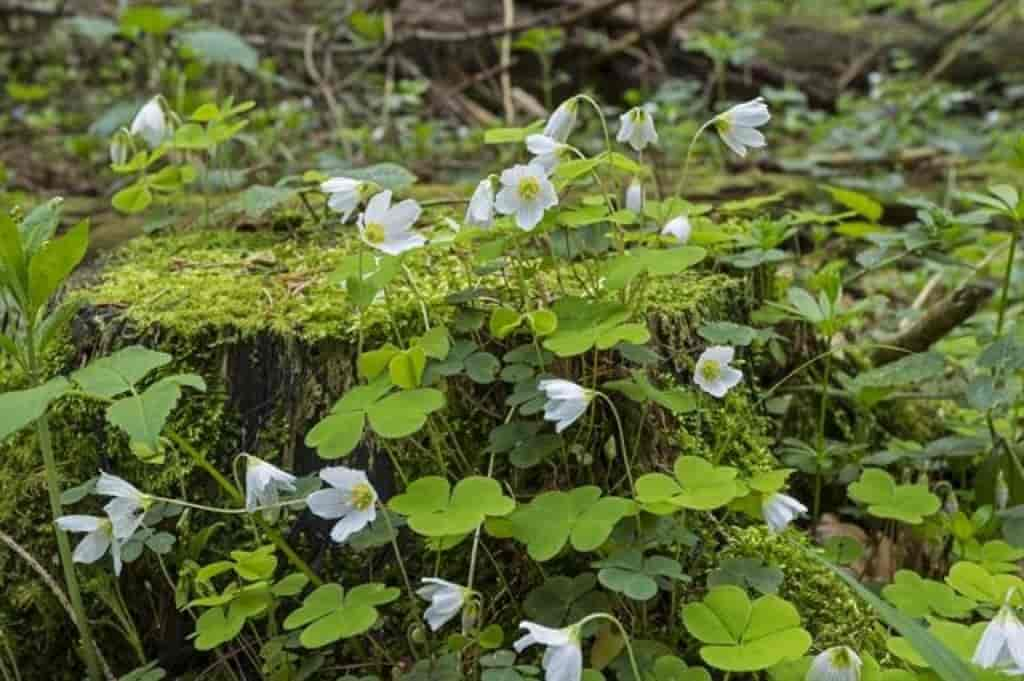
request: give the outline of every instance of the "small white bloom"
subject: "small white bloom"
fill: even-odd
[[[711,346],[706,349],[699,358],[695,368],[694,381],[701,389],[717,398],[721,398],[731,389],[739,383],[742,378],[742,372],[729,366],[733,359],[735,353],[734,348],[727,346]]]
[[[494,219],[494,189],[491,177],[487,177],[478,184],[470,200],[464,220],[465,225],[486,228],[492,227]]]
[[[578,102],[577,98],[573,97],[560,104],[552,114],[547,122],[543,131],[543,135],[559,142],[566,142],[575,125],[577,116]]]
[[[161,103],[161,99],[159,95],[149,100],[136,114],[130,126],[130,132],[141,137],[151,149],[158,147],[168,135],[169,131],[165,112]]]
[[[837,646],[828,649],[817,655],[813,660],[804,681],[860,681],[862,662],[860,658],[851,648],[844,646]]]
[[[345,177],[333,177],[321,183],[320,188],[322,192],[328,195],[328,207],[335,212],[341,214],[341,219],[343,223],[347,222],[352,214],[358,207],[363,195],[365,183],[361,181]]]
[[[1010,671],[1015,674],[1024,673],[1024,627],[1009,604],[1005,604],[985,629],[972,658],[973,663],[985,669],[993,668]]]
[[[1001,511],[1006,509],[1009,502],[1010,491],[1002,468],[998,470],[994,493],[994,499],[997,509]]]
[[[320,517],[328,519],[340,519],[331,532],[331,538],[336,542],[341,543],[376,519],[376,511],[377,494],[364,472],[340,466],[326,468],[320,471],[319,477],[330,485],[331,489],[320,490],[311,494],[307,500],[307,504],[311,512]]]
[[[123,540],[130,538],[141,525],[146,511],[151,502],[151,498],[121,478],[102,472],[95,488],[96,493],[102,496],[115,497],[103,507],[112,523],[114,537]]]
[[[546,647],[542,662],[545,673],[545,681],[580,681],[582,674],[582,656],[578,627],[572,626],[560,629],[554,629],[530,622],[523,621],[520,625],[520,629],[525,629],[529,632],[514,643],[515,650],[518,654],[531,645],[538,643]]]
[[[531,134],[526,139],[527,150],[535,156],[530,162],[540,165],[549,173],[557,166],[563,155],[567,153],[569,149],[567,145],[553,138],[540,134]]]
[[[120,575],[122,567],[121,552],[121,541],[114,539],[113,525],[110,519],[86,515],[70,515],[57,518],[56,523],[62,530],[69,532],[85,533],[86,535],[76,547],[72,556],[73,561],[82,564],[92,564],[104,556],[109,548],[113,559],[115,575]]]
[[[112,137],[109,147],[109,156],[110,160],[113,165],[124,165],[128,160],[130,149],[129,139],[131,134],[122,128]]]
[[[691,225],[687,217],[680,215],[667,222],[660,234],[674,237],[679,243],[686,244],[689,240],[691,235],[692,229]]]
[[[753,100],[735,106],[715,117],[713,122],[723,142],[739,156],[745,157],[747,148],[760,148],[766,145],[765,139],[762,133],[756,129],[769,121],[771,117],[767,106],[761,96]]]
[[[654,125],[652,112],[648,108],[642,107],[636,107],[620,115],[620,126],[617,136],[617,141],[628,143],[635,151],[642,151],[649,144],[658,144],[658,135]]]
[[[251,511],[259,506],[271,506],[279,503],[279,492],[294,492],[296,477],[255,456],[246,455],[246,508]]]
[[[407,199],[391,207],[392,194],[390,190],[386,190],[373,196],[359,220],[359,228],[362,240],[372,247],[391,255],[397,255],[422,246],[426,243],[426,238],[410,229],[418,219],[422,211],[420,206],[415,200]]]
[[[796,517],[807,513],[808,508],[794,498],[782,493],[775,493],[763,500],[762,505],[763,517],[771,532],[776,533],[782,532]]]
[[[633,178],[626,191],[625,198],[625,208],[639,215],[642,215],[645,201],[645,194],[643,185],[639,179]]]
[[[515,216],[518,227],[529,232],[541,221],[546,210],[558,204],[558,196],[543,167],[538,164],[532,163],[528,165],[517,165],[502,172],[500,180],[503,185],[496,198],[495,207],[502,214]]]
[[[424,615],[432,631],[437,631],[459,613],[465,602],[468,590],[464,587],[441,579],[433,578],[421,578],[425,585],[416,591],[418,595],[431,603]]]
[[[555,422],[555,429],[557,433],[561,433],[573,423],[584,413],[596,394],[594,391],[586,389],[570,381],[559,379],[546,379],[538,382],[538,388],[546,394],[547,400],[544,413],[545,420]]]

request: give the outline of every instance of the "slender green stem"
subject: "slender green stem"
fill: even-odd
[[[241,491],[236,487],[199,452],[185,439],[173,431],[169,431],[168,436],[177,446],[192,458],[196,465],[209,474],[227,494],[231,497],[234,502],[244,506],[245,498]],[[252,517],[277,548],[282,551],[294,567],[300,571],[316,586],[323,585],[323,581],[308,564],[294,550],[278,530],[270,525],[260,514],[256,513]],[[243,507],[242,512],[246,512]]]
[[[425,331],[430,331],[431,327],[428,311],[425,299],[416,283],[412,273],[408,267],[403,263],[401,266],[405,278],[410,287],[413,291],[419,305],[425,326]]]
[[[692,152],[699,137],[716,119],[712,118],[701,126],[696,132],[689,144],[685,158],[682,172],[676,186],[675,193],[677,195],[681,194],[688,175],[688,171],[692,156]]]
[[[825,362],[822,382],[817,439],[817,446],[819,458],[824,456],[826,447],[826,435],[825,431],[830,382],[833,359],[833,354],[829,353],[825,358]],[[821,489],[822,483],[820,466],[816,473],[813,517],[817,518],[819,514]]]
[[[419,600],[412,585],[404,564],[403,558],[397,542],[397,533],[391,520],[386,507],[380,503],[380,510],[388,529],[390,540],[406,589],[415,609],[419,611]]]
[[[620,416],[612,400],[602,392],[598,391],[597,395],[603,399],[607,403],[613,414],[622,448],[625,469],[627,478],[629,482],[631,493],[635,495],[636,491],[635,485],[631,468],[631,462],[629,453],[627,449],[628,446]]]
[[[602,127],[606,148],[609,153],[613,152],[610,134],[606,118],[602,109],[598,103],[589,95],[581,94],[576,96],[577,98],[586,102],[595,110],[599,117]]]
[[[640,681],[644,678],[640,673],[639,668],[631,642],[629,635],[622,623],[615,617],[606,613],[596,613],[583,618],[575,625],[581,630],[588,622],[603,619],[612,623],[617,627],[623,638],[626,648],[633,674],[636,681]]]
[[[1021,226],[1019,222],[1012,231],[1008,256],[1008,260],[1003,279],[1001,296],[999,304],[996,329],[996,336],[1001,335],[1005,319],[1005,314],[1008,303],[1011,281],[1015,258],[1015,254],[1018,238],[1018,234]]]
[[[69,597],[75,617],[75,624],[79,630],[82,641],[82,655],[86,664],[89,676],[92,681],[99,681],[103,679],[95,642],[86,613],[80,587],[74,567],[68,534],[54,522],[59,553]],[[54,521],[63,515],[61,497],[62,491],[58,467],[52,444],[48,414],[44,412],[35,422],[38,441],[44,462],[47,487],[52,517]],[[30,323],[26,331],[26,355],[30,379],[37,385],[40,381],[40,367],[36,354],[34,325]]]

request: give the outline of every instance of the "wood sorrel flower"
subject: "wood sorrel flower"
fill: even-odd
[[[114,537],[123,540],[130,538],[141,525],[145,512],[152,502],[152,498],[141,492],[131,484],[116,476],[102,472],[95,488],[96,493],[102,496],[115,497],[103,507],[110,519]]]
[[[804,681],[860,681],[862,662],[858,655],[850,648],[846,646],[837,646],[828,649],[817,655],[812,662]]]
[[[515,651],[520,652],[534,644],[539,643],[547,648],[543,656],[542,665],[545,671],[545,681],[580,681],[582,674],[582,655],[579,628],[575,625],[560,629],[553,629],[534,623],[525,621],[520,624],[520,629],[525,629],[529,632],[514,643]]]
[[[426,238],[411,229],[423,210],[415,200],[407,199],[391,207],[392,191],[386,190],[373,196],[359,220],[359,229],[362,240],[368,245],[390,255],[398,255],[426,244]]]
[[[1024,626],[1016,616],[1012,607],[1007,602],[986,627],[973,655],[972,662],[982,668],[1005,670],[1013,674],[1024,674]]]
[[[367,183],[346,177],[333,177],[321,183],[320,188],[322,192],[328,195],[328,207],[333,211],[341,214],[341,219],[343,223],[347,222],[351,215],[355,211],[363,197]]]
[[[467,226],[474,226],[487,229],[493,225],[494,217],[494,206],[495,194],[492,180],[490,176],[480,181],[476,188],[468,205],[464,221]]]
[[[86,535],[76,547],[72,556],[74,562],[85,564],[92,564],[104,556],[109,548],[113,561],[115,574],[120,575],[122,569],[121,550],[121,541],[114,538],[113,524],[109,518],[84,515],[70,515],[57,518],[56,523],[61,529],[69,532],[86,533]]]
[[[459,585],[437,578],[421,578],[421,582],[426,584],[415,592],[421,597],[431,603],[425,612],[424,617],[432,631],[437,631],[460,612],[465,602],[469,590]]]
[[[717,398],[721,398],[742,379],[742,372],[728,365],[733,361],[735,350],[729,346],[711,346],[706,349],[699,358],[695,368],[694,381],[701,389]]]
[[[669,221],[663,228],[661,232],[662,235],[674,237],[679,243],[685,244],[689,241],[692,229],[690,222],[686,216],[677,216]]]
[[[350,535],[362,529],[376,518],[376,504],[378,496],[364,472],[341,466],[326,468],[320,471],[319,477],[330,485],[331,489],[320,490],[311,494],[307,500],[307,504],[311,512],[320,517],[327,519],[340,519],[331,530],[331,538],[338,543],[344,542]]]
[[[745,157],[748,148],[760,148],[766,145],[765,139],[762,133],[756,129],[766,123],[771,117],[767,106],[761,96],[755,99],[735,106],[715,117],[712,121],[720,137],[726,145],[741,157]]]
[[[644,189],[643,185],[639,179],[633,178],[627,188],[625,195],[625,208],[639,215],[642,215],[644,204]]]
[[[246,455],[246,508],[250,511],[260,506],[270,506],[278,503],[280,491],[294,492],[296,477],[255,456]]]
[[[549,173],[556,167],[564,154],[568,153],[570,148],[565,144],[553,138],[540,134],[531,134],[526,139],[526,147],[534,157],[530,162],[540,165]]]
[[[500,180],[502,187],[497,196],[495,206],[500,213],[507,215],[515,215],[516,223],[519,228],[530,232],[541,220],[546,210],[558,204],[558,196],[543,167],[535,162],[527,165],[517,165],[502,172]]]
[[[566,142],[576,123],[578,104],[577,98],[573,97],[565,101],[557,107],[548,120],[543,131],[543,135],[562,143]]]
[[[794,498],[782,493],[776,493],[765,498],[762,504],[763,517],[771,532],[776,533],[782,532],[798,516],[807,513],[808,508]]]
[[[545,404],[544,420],[555,422],[555,429],[557,433],[561,433],[579,418],[585,411],[596,395],[595,391],[586,389],[570,381],[559,379],[546,379],[538,382],[538,388],[546,394],[547,400]]]
[[[658,144],[658,135],[654,125],[652,111],[647,107],[635,107],[620,116],[620,127],[616,137],[617,141],[627,143],[636,151],[642,151],[649,144]]]
[[[130,132],[142,138],[151,149],[159,146],[169,134],[169,129],[161,98],[158,94],[152,98],[137,112],[130,126]]]

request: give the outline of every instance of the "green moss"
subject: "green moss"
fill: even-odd
[[[763,525],[744,528],[734,527],[726,529],[727,536],[718,555],[720,560],[733,557],[753,557],[777,566],[784,572],[784,579],[778,595],[794,603],[804,619],[804,625],[812,635],[817,650],[839,645],[847,645],[881,659],[888,657],[885,645],[886,637],[884,627],[866,604],[838,577],[808,554],[809,539],[801,534],[790,532],[782,536],[773,534]]]
[[[743,475],[775,468],[779,465],[770,448],[774,440],[772,434],[773,422],[760,411],[752,393],[746,390],[731,390],[721,401],[701,393],[700,404],[696,412],[678,417],[679,427],[675,434],[675,440],[680,451],[689,455],[702,456],[720,463],[737,467]]]

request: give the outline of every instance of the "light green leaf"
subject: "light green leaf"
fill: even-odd
[[[30,314],[34,315],[34,311],[45,305],[85,256],[89,241],[89,223],[85,219],[61,237],[48,241],[42,247],[31,259],[29,265],[29,300],[32,307]]]
[[[62,377],[57,377],[37,387],[25,390],[7,392],[0,395],[0,440],[29,425],[45,413],[50,403],[57,399],[69,391],[71,387],[68,381]]]

